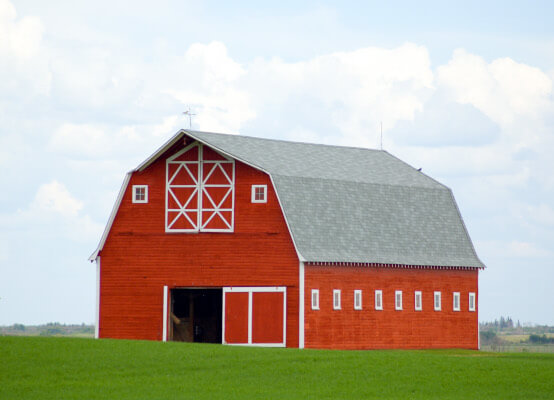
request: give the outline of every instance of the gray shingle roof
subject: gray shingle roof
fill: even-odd
[[[270,173],[298,252],[306,262],[341,262],[444,266],[485,267],[476,254],[450,189],[418,171],[385,151],[301,143],[187,130],[181,132],[234,157]]]

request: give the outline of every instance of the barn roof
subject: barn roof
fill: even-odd
[[[450,189],[417,170],[385,151],[304,143],[186,130],[181,130],[134,171],[145,169],[185,135],[195,139],[219,151],[268,173],[271,177],[300,260],[311,262],[330,262],[393,264],[426,266],[485,267],[476,254]],[[104,241],[104,236],[98,249],[90,258],[95,258]]]

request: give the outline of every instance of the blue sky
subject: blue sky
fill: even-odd
[[[0,196],[0,324],[94,321],[95,270],[86,260],[95,248],[126,171],[137,165],[177,130],[188,125],[181,113],[190,106],[196,113],[192,128],[266,137],[378,148],[379,126],[383,121],[384,148],[452,188],[477,251],[488,268],[480,274],[480,320],[509,315],[524,322],[554,324],[554,247],[554,94],[554,29],[551,22],[554,8],[551,2],[286,2],[260,6],[259,2],[158,1],[155,6],[137,1],[53,2],[0,0],[0,169],[0,183],[7,195]]]

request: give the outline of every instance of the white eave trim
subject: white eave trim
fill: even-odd
[[[218,147],[195,136],[193,132],[187,130],[181,129],[171,138],[142,163],[134,169],[128,172],[122,185],[99,244],[97,248],[89,258],[89,261],[94,261],[102,249],[104,245],[112,225],[133,172],[144,170],[176,143],[185,135],[190,137],[205,145],[214,149],[224,155],[230,157],[265,173],[269,176],[276,194],[280,208],[282,212],[299,261],[303,262],[307,261],[299,251],[285,212],[272,176],[270,172],[261,167],[221,149]]]
[[[113,207],[99,244],[97,248],[89,258],[91,262],[95,261],[100,251],[102,250],[118,210],[130,180],[131,176],[134,171],[129,171],[126,175],[117,197],[116,201]]]

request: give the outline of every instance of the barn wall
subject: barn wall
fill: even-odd
[[[181,148],[180,143],[142,172],[133,173],[101,255],[100,323],[99,336],[105,338],[118,338],[162,340],[162,330],[163,286],[178,287],[267,286],[287,286],[287,347],[298,347],[298,259],[270,179],[266,174],[237,161],[235,181],[235,233],[165,233],[165,160]],[[251,204],[251,184],[268,184],[268,203]],[[132,204],[132,185],[149,185],[149,202],[145,204]]]
[[[305,346],[311,348],[375,349],[384,348],[459,348],[478,349],[478,312],[468,312],[468,292],[476,292],[476,311],[478,294],[478,272],[461,270],[403,269],[360,267],[325,266],[305,266]],[[311,289],[319,289],[320,310],[312,310],[310,297]],[[374,303],[374,290],[383,290],[383,311],[375,310]],[[333,310],[333,289],[341,289],[342,310]],[[434,311],[433,291],[442,291],[442,311]],[[394,298],[396,290],[403,290],[403,310],[395,310]],[[354,310],[354,292],[358,289],[362,290],[362,310]],[[422,291],[422,311],[414,311],[414,291]],[[461,292],[461,311],[453,311],[453,292]]]

